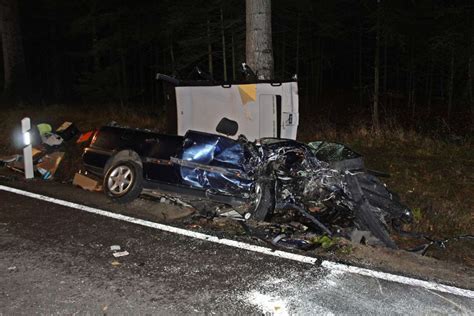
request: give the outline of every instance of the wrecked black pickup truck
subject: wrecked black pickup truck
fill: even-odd
[[[324,142],[302,143],[293,140],[266,138],[250,142],[242,134],[235,140],[229,137],[237,135],[238,122],[223,118],[216,129],[218,135],[190,130],[184,136],[166,135],[144,130],[120,127],[113,124],[99,128],[83,155],[83,160],[86,170],[102,178],[104,191],[113,201],[128,202],[138,197],[144,188],[193,197],[230,206],[247,220],[252,219],[260,221],[268,220],[278,212],[296,212],[307,220],[313,228],[322,234],[347,236],[349,228],[367,231],[388,247],[397,248],[386,229],[393,223],[411,222],[412,212],[401,204],[397,195],[389,191],[374,173],[365,168],[361,156],[344,145]]]

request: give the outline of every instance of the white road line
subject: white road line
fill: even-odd
[[[202,240],[245,250],[287,259],[303,263],[316,264],[318,260],[315,258],[272,249],[265,247],[253,245],[225,238],[219,239],[218,237],[149,221],[115,213],[108,211],[79,204],[50,197],[2,185],[0,185],[0,190],[9,192],[40,200],[71,208],[139,225]],[[423,288],[470,298],[474,298],[474,291],[422,280],[407,277],[348,265],[324,260],[320,266],[330,270],[335,270],[372,277],[379,279]]]

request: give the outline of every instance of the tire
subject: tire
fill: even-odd
[[[252,205],[250,213],[252,218],[259,221],[264,221],[268,219],[272,214],[274,210],[275,206],[275,201],[274,188],[271,181],[266,183],[257,183],[255,187],[255,193],[256,197]]]
[[[389,234],[386,226],[375,214],[372,206],[368,202],[364,202],[356,214],[356,216],[358,219],[360,224],[361,224],[371,231],[372,235],[379,239],[385,246],[394,249],[398,248],[394,241],[392,239]]]
[[[104,191],[109,198],[115,202],[120,203],[128,203],[136,199],[141,194],[143,187],[143,176],[142,167],[137,163],[133,161],[119,161],[115,163],[108,169],[103,181],[103,185]]]
[[[391,238],[384,222],[382,219],[384,213],[387,214],[387,212],[377,208],[371,204],[370,198],[364,190],[363,187],[365,178],[360,178],[355,175],[347,174],[345,179],[353,200],[356,204],[356,208],[353,210],[357,222],[360,228],[370,230],[372,234],[388,247],[391,248],[396,249],[397,247],[395,243]],[[379,209],[383,213],[379,214]],[[359,181],[362,180],[362,183]]]

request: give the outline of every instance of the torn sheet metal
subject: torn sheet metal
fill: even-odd
[[[274,176],[276,180],[276,192],[277,206],[282,210],[295,209],[319,232],[330,236],[341,227],[354,227],[359,229],[370,230],[374,236],[391,248],[397,247],[390,237],[387,230],[388,224],[395,220],[409,222],[411,218],[411,211],[400,202],[386,187],[378,178],[365,171],[362,156],[341,144],[321,142],[314,142],[307,145],[289,140],[265,139],[260,141],[260,147],[254,151],[260,153],[260,159],[257,167],[259,176]],[[308,210],[318,210],[313,213]]]
[[[324,142],[313,142],[308,145],[291,140],[267,138],[254,143],[241,138],[237,141],[215,135],[196,132],[187,132],[180,158],[171,158],[172,163],[178,165],[183,180],[191,186],[214,190],[229,195],[241,195],[246,194],[259,200],[254,191],[256,182],[274,187],[275,213],[294,211],[315,230],[330,237],[341,228],[348,227],[371,231],[373,235],[391,248],[397,248],[387,232],[387,225],[393,220],[410,221],[411,211],[400,203],[379,179],[366,171],[361,156],[344,145]]]
[[[245,168],[245,155],[243,146],[239,143],[228,138],[205,133],[193,132],[188,132],[185,137],[183,149],[179,159],[173,159],[172,161],[180,166],[181,177],[186,184],[196,187],[207,189],[213,189],[228,194],[240,194],[245,191],[250,191],[254,180],[248,177]]]

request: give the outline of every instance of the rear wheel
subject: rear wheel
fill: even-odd
[[[142,167],[134,161],[119,161],[109,168],[104,178],[103,185],[104,190],[108,197],[114,201],[120,203],[127,203],[132,201],[140,195],[142,191],[142,184],[143,180]]]

